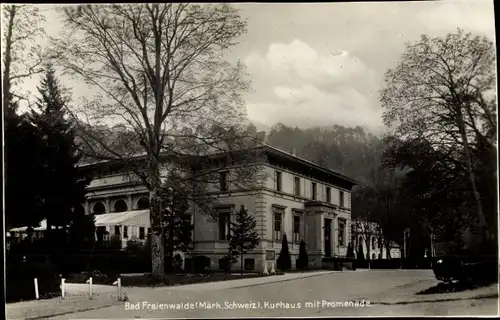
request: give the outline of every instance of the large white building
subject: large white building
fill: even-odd
[[[194,228],[193,242],[195,255],[203,255],[210,258],[212,270],[221,268],[221,259],[227,254],[228,248],[227,233],[230,219],[234,219],[235,212],[242,205],[256,218],[258,231],[261,241],[258,247],[244,257],[245,268],[249,270],[262,271],[275,263],[281,250],[282,236],[287,233],[293,268],[298,257],[300,240],[305,240],[311,267],[320,267],[322,257],[345,256],[351,229],[351,189],[355,185],[355,181],[343,175],[268,145],[258,146],[260,156],[250,161],[233,161],[231,165],[217,168],[209,161],[211,168],[203,168],[217,171],[218,179],[208,186],[211,196],[217,198],[218,219],[213,219],[193,204],[189,211]],[[138,179],[134,179],[112,166],[98,163],[80,166],[83,173],[94,176],[88,188],[85,202],[80,209],[86,213],[105,214],[106,219],[99,219],[101,223],[97,226],[111,235],[118,235],[124,242],[133,237],[144,241],[149,231],[148,200],[148,192]],[[259,177],[255,185],[246,187],[232,183],[230,178],[238,168],[247,165],[256,166],[255,176]]]

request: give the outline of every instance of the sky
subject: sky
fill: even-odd
[[[304,3],[284,4],[240,3],[234,5],[247,22],[248,32],[240,38],[240,43],[227,55],[230,60],[245,62],[251,83],[251,91],[245,95],[248,117],[260,130],[268,130],[278,122],[291,126],[305,128],[317,126],[329,126],[337,124],[347,126],[361,126],[375,134],[383,131],[382,115],[383,111],[379,101],[379,91],[384,84],[384,72],[396,66],[405,48],[405,43],[418,41],[421,35],[442,36],[461,28],[468,32],[486,36],[494,40],[494,13],[492,0],[443,0],[445,1],[349,3]],[[55,11],[48,9],[46,13],[48,22],[46,26],[48,35],[56,35],[62,25]],[[35,92],[38,79],[32,79],[23,85],[28,89]]]

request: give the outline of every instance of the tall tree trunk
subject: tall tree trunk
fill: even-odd
[[[174,237],[175,217],[171,216],[170,218],[168,232],[168,253],[169,261],[168,259],[169,266],[167,266],[167,270],[172,271],[174,270],[174,259],[173,261],[174,253]]]
[[[464,153],[466,159],[469,177],[474,196],[476,203],[477,213],[482,233],[485,239],[483,240],[489,241],[490,237],[489,229],[484,215],[480,194],[477,187],[476,183],[476,179],[474,171],[472,157],[466,133],[465,126],[460,104],[456,109],[457,115],[456,117],[459,128],[460,134],[463,141]]]
[[[149,183],[150,191],[149,189],[150,201],[150,219],[152,232],[151,235],[151,249],[152,271],[152,276],[158,281],[163,281],[165,273],[164,264],[164,233],[162,225],[160,192],[161,184],[158,162],[156,157],[152,156],[149,161]]]
[[[8,132],[8,122],[6,118],[8,114],[12,112],[9,105],[10,99],[10,92],[11,88],[10,77],[10,71],[12,58],[11,54],[12,46],[12,39],[13,29],[15,14],[15,8],[13,5],[10,9],[10,15],[8,25],[7,35],[5,41],[4,66],[4,70],[2,82],[3,96],[3,104],[4,108],[3,113],[4,132]],[[4,140],[4,165],[3,169],[4,175],[4,187],[7,187],[8,175],[7,167],[8,163],[7,154],[7,146],[8,140],[6,137]],[[6,7],[4,10],[8,10]]]
[[[10,74],[12,58],[11,52],[12,48],[12,41],[14,21],[15,19],[16,7],[12,6],[11,8],[3,8],[10,11],[10,15],[9,17],[7,33],[5,41],[4,67],[3,80],[2,87],[3,85],[3,96],[4,114],[8,110],[9,106],[11,85],[10,80]]]
[[[49,247],[45,248],[50,250],[53,247],[51,246],[56,244],[52,241],[53,236],[52,229],[52,223],[51,219],[47,218],[46,219],[46,230],[45,234],[46,238],[45,244]]]

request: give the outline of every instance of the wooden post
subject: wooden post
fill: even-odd
[[[62,278],[61,281],[61,296],[63,300],[65,297],[65,278]]]
[[[38,282],[37,278],[34,278],[35,294],[37,300],[39,299],[39,295]]]
[[[116,281],[112,284],[117,286],[117,289],[118,301],[122,301],[122,297],[121,282],[121,277],[119,277],[118,276],[117,281]]]
[[[92,277],[90,277],[88,281],[87,279],[87,283],[89,284],[89,299],[92,299]]]

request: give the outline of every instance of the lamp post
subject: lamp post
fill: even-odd
[[[401,266],[402,270],[404,267],[405,264],[406,266],[407,250],[407,238],[410,232],[410,229],[408,228],[407,227],[404,231],[403,238],[403,256],[401,260],[402,261]]]

